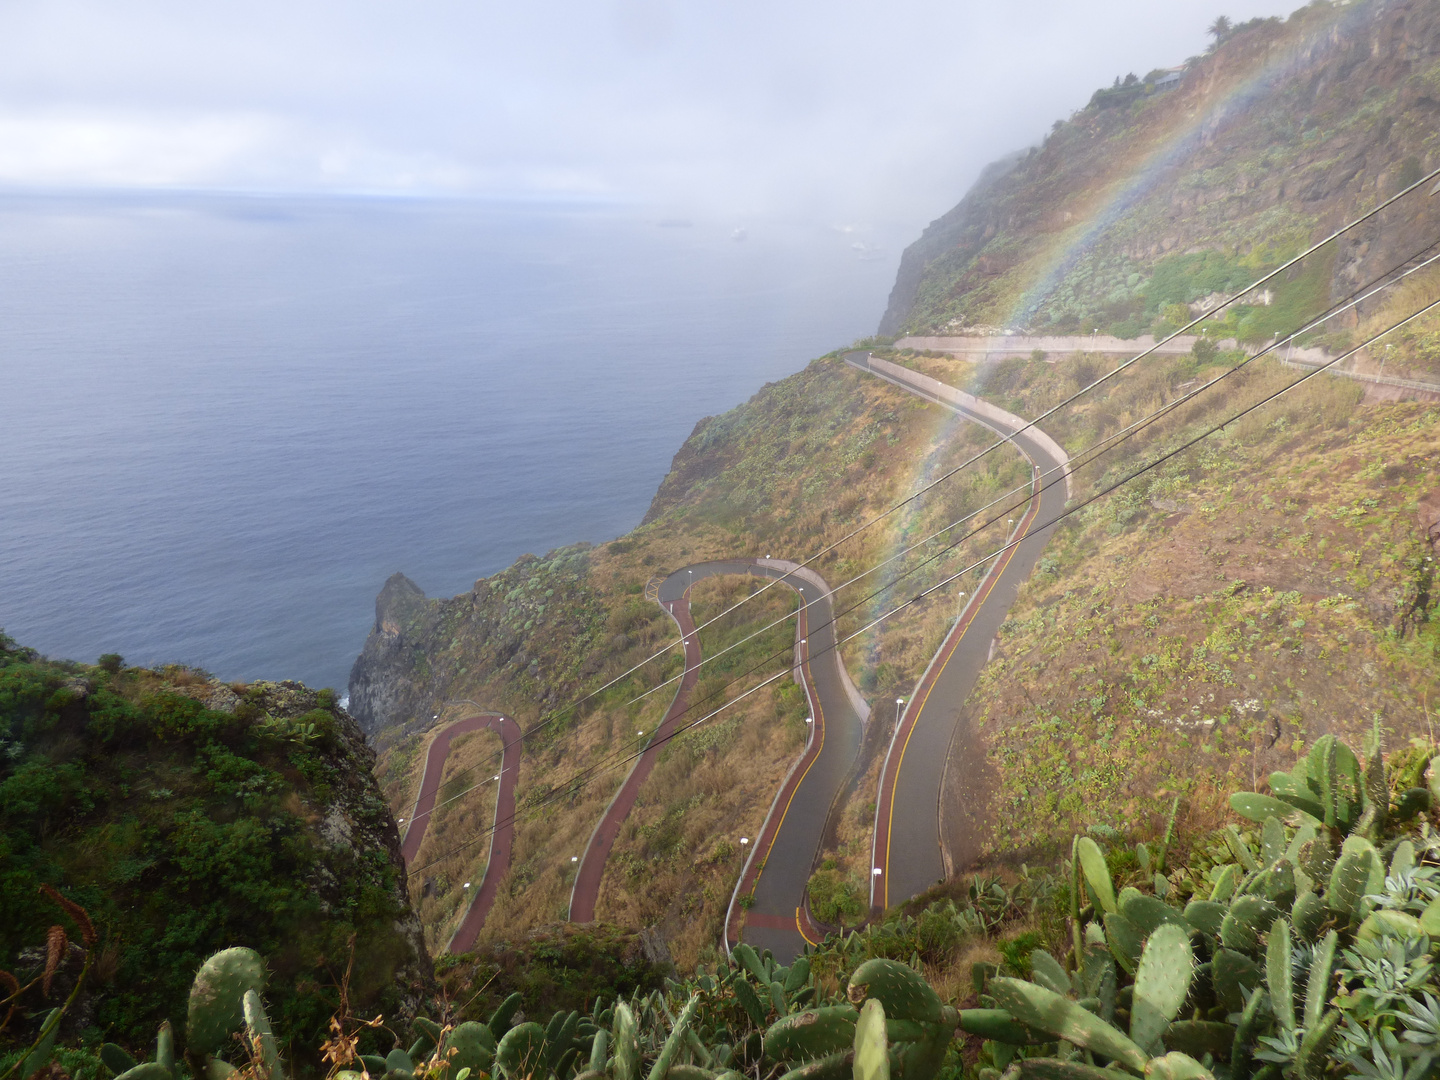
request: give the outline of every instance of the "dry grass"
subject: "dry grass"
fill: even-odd
[[[1051,566],[1024,588],[1001,635],[1002,649],[966,708],[987,750],[996,785],[982,829],[986,858],[1035,859],[1067,838],[1082,818],[1138,834],[1159,832],[1173,792],[1183,794],[1182,831],[1197,835],[1223,820],[1224,792],[1258,787],[1312,739],[1329,730],[1358,745],[1373,716],[1380,715],[1394,745],[1425,729],[1423,701],[1437,691],[1437,652],[1428,632],[1401,625],[1422,568],[1421,505],[1436,501],[1435,463],[1440,459],[1440,411],[1420,406],[1357,407],[1354,386],[1317,378],[1152,475],[1137,490],[1118,493],[1063,528],[1047,554]],[[1250,378],[1245,394],[1255,397],[1294,374],[1261,366]],[[1093,467],[1077,477],[1082,485],[1101,485],[1118,470]]]
[[[817,537],[840,535],[915,488],[917,460],[933,471],[960,459],[974,433],[911,396],[830,360],[768,390],[696,437],[713,439],[703,476],[688,471],[684,450],[658,499],[653,521],[611,545],[586,552],[582,582],[567,586],[557,560],[523,563],[467,595],[437,606],[426,656],[437,699],[469,698],[533,726],[568,695],[553,673],[573,671],[591,688],[624,672],[675,640],[673,623],[641,594],[646,580],[691,563],[748,554],[803,559],[817,548]],[[726,836],[757,830],[775,790],[803,740],[803,696],[787,682],[755,694],[668,750],[649,781],[612,858],[628,882],[643,865],[645,886],[622,898],[607,874],[600,915],[662,924],[679,959],[697,958],[716,935],[739,860],[722,854]],[[681,669],[673,650],[528,740],[517,785],[522,804],[512,868],[486,926],[486,938],[513,936],[566,915],[573,864],[629,763],[617,763],[635,729],[657,725],[674,691],[659,684]],[[913,683],[949,618],[945,605],[925,605],[858,643],[886,654],[884,678],[898,685]],[[893,544],[956,513],[954,494],[928,500],[884,529],[873,529],[816,566],[832,582]],[[794,599],[777,587],[701,636],[706,655],[793,610]],[[419,734],[386,745],[381,770],[387,797],[400,814],[418,782]],[[788,621],[730,655],[699,690],[712,694],[763,655],[791,649],[794,621]],[[483,660],[500,630],[468,630],[482,613],[513,611],[525,605],[519,657],[502,664]],[[698,622],[753,588],[745,578],[706,581],[694,591]],[[453,880],[479,877],[485,844],[473,844],[434,868]],[[459,844],[483,831],[483,813],[469,810],[449,828]],[[957,497],[969,501],[1009,479],[999,468]],[[437,901],[426,916],[440,937],[458,914]],[[773,665],[724,690],[732,699]],[[928,583],[941,571],[937,563],[912,579]],[[869,691],[892,696],[890,683],[876,682]],[[579,611],[591,621],[576,632]]]

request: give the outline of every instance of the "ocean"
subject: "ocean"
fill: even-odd
[[[893,280],[903,235],[831,222],[678,220],[636,206],[200,195],[92,196],[0,195],[0,628],[47,655],[90,661],[112,651],[137,664],[185,663],[229,680],[294,679],[342,690],[373,619],[373,599],[387,576],[401,569],[432,596],[454,595],[527,552],[616,537],[638,524],[673,455],[700,417],[726,410],[820,354],[874,331]]]

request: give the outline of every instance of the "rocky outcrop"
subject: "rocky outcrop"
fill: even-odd
[[[426,710],[428,694],[417,682],[417,673],[427,669],[424,663],[424,646],[434,622],[433,612],[422,589],[402,573],[396,572],[387,581],[376,599],[376,618],[360,654],[352,667],[349,679],[349,710],[366,733],[373,735],[384,729],[399,726]]]
[[[980,176],[958,205],[928,225],[919,239],[905,249],[878,331],[882,336],[896,336],[903,331],[906,319],[914,306],[924,276],[931,263],[943,256],[953,261],[969,261],[995,233],[990,221],[994,200],[992,194],[998,181],[1008,175],[1025,156],[1025,152],[1015,152],[984,167]]]

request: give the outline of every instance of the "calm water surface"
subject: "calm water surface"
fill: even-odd
[[[453,595],[526,553],[617,536],[637,524],[676,450],[699,417],[727,409],[821,353],[874,330],[894,275],[901,237],[840,230],[828,223],[706,222],[661,227],[663,215],[610,207],[225,198],[101,199],[0,197],[0,628],[47,654],[88,660],[114,650],[133,663],[189,662],[229,679],[290,678],[342,688],[373,617],[373,597],[389,573],[402,569],[431,595]]]

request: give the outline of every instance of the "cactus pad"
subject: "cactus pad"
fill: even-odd
[[[860,1012],[854,1031],[853,1080],[890,1080],[890,1071],[885,1015],[881,1002],[873,998],[867,1001]]]
[[[1102,853],[1093,839],[1083,836],[1076,841],[1076,851],[1082,871],[1088,884],[1095,894],[1103,911],[1110,913],[1117,911],[1117,903],[1112,881]]]
[[[1166,924],[1158,928],[1147,941],[1135,977],[1131,1014],[1130,1038],[1149,1054],[1158,1049],[1161,1035],[1178,1013],[1188,994],[1194,963],[1187,932],[1176,924]]]
[[[1148,937],[1160,926],[1168,924],[1177,926],[1188,933],[1192,928],[1188,921],[1172,907],[1154,896],[1134,892],[1121,903],[1121,914],[1138,930],[1142,937]]]
[[[494,1059],[496,1040],[488,1025],[472,1021],[468,1021],[458,1025],[445,1036],[441,1053],[446,1062],[441,1080],[453,1080],[461,1069],[470,1067],[472,1076],[490,1069]]]
[[[193,981],[189,997],[187,1020],[187,1048],[192,1054],[213,1055],[226,1045],[232,1032],[237,1031],[245,1022],[243,1002],[247,991],[260,992],[264,988],[265,974],[262,958],[253,949],[233,947],[214,954],[203,963]]]
[[[1255,962],[1243,954],[1227,948],[1217,950],[1212,960],[1211,973],[1217,999],[1228,1012],[1240,1012],[1244,1007],[1244,992],[1260,987],[1263,981],[1261,970]]]
[[[523,1080],[538,1072],[545,1055],[545,1030],[539,1023],[527,1022],[514,1026],[500,1039],[495,1052],[495,1066],[509,1080]]]
[[[250,989],[245,992],[243,1000],[244,1021],[251,1044],[258,1047],[263,1068],[268,1080],[282,1080],[283,1074],[277,1048],[266,1012],[257,991]]]
[[[1148,1057],[1139,1046],[1108,1023],[1067,999],[1034,984],[1010,978],[998,978],[991,981],[992,994],[1000,1006],[1022,1023],[1114,1060],[1136,1072],[1143,1072]]]
[[[1199,1062],[1183,1053],[1177,1052],[1170,1052],[1149,1062],[1145,1070],[1147,1077],[1156,1080],[1215,1080],[1214,1075]]]
[[[1025,1026],[1014,1021],[1008,1012],[998,1009],[965,1009],[959,1011],[959,1026],[961,1030],[985,1039],[1017,1046],[1023,1046],[1036,1041]]]
[[[1232,904],[1221,926],[1221,942],[1228,949],[1252,954],[1259,952],[1259,936],[1267,932],[1280,913],[1279,907],[1263,897],[1251,894],[1238,897]]]
[[[636,1017],[628,1005],[622,1001],[616,1003],[614,1015],[612,1073],[614,1080],[636,1080],[638,1070],[639,1050],[637,1034],[638,1028]]]
[[[862,963],[851,976],[847,990],[849,1001],[858,1007],[871,998],[880,1000],[888,1017],[935,1024],[941,1017],[941,1001],[920,973],[897,961],[881,958],[873,958]]]

